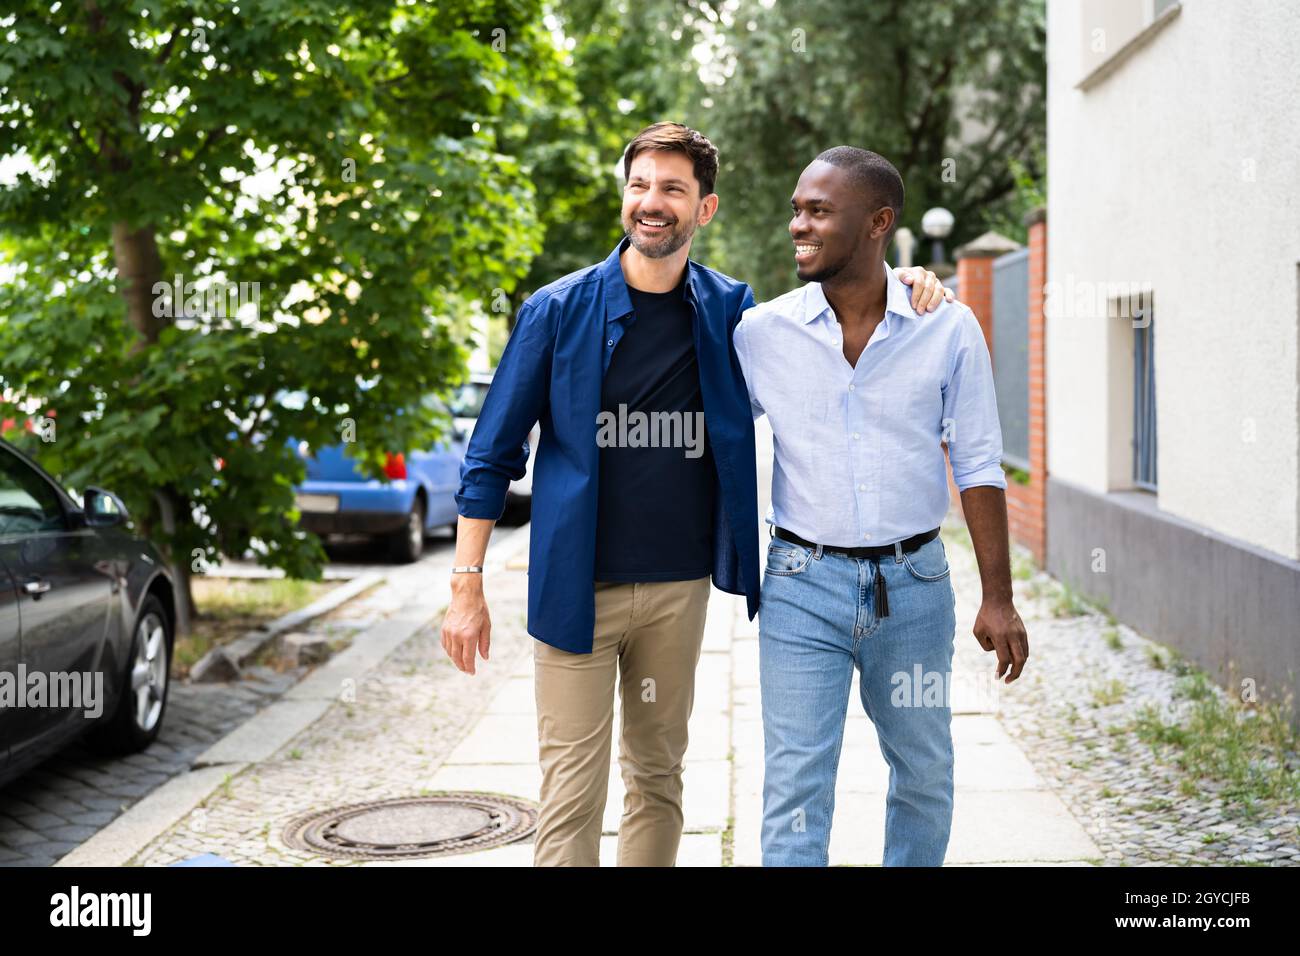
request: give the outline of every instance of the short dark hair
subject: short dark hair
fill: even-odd
[[[701,197],[713,193],[718,169],[718,152],[715,146],[699,132],[681,124],[670,122],[659,122],[644,128],[631,141],[625,150],[623,163],[625,180],[630,178],[631,164],[637,155],[646,150],[679,151],[692,160],[695,174],[701,189]]]
[[[904,204],[904,185],[898,170],[884,157],[874,152],[851,146],[839,146],[823,151],[816,159],[843,169],[849,174],[850,182],[874,208],[889,206],[894,212],[894,221],[886,241],[890,239],[899,226]]]

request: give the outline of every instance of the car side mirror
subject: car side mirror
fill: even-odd
[[[126,507],[120,498],[111,492],[94,486],[87,487],[83,495],[83,509],[88,527],[108,527],[125,524],[129,517]]]

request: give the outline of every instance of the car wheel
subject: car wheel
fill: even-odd
[[[423,552],[424,534],[424,506],[421,498],[416,496],[404,527],[393,533],[389,543],[392,557],[400,563],[411,563],[419,560]]]
[[[171,643],[171,623],[159,597],[151,594],[144,599],[134,630],[127,669],[123,678],[119,703],[113,715],[94,729],[88,736],[87,743],[94,749],[105,754],[127,754],[143,750],[157,737],[162,725],[169,690]]]

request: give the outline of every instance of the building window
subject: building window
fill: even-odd
[[[1134,350],[1133,355],[1133,482],[1136,487],[1152,491],[1157,491],[1157,431],[1154,332],[1154,309],[1149,299],[1133,313]]]
[[[1086,91],[1101,82],[1169,25],[1181,12],[1181,3],[1176,0],[1081,0],[1078,6],[1080,17],[1079,33],[1081,78],[1075,87]]]

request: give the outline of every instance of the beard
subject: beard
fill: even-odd
[[[637,222],[630,218],[625,218],[622,223],[625,235],[629,238],[632,245],[637,251],[648,258],[664,258],[676,252],[692,238],[694,230],[694,221],[679,221],[660,235],[653,237],[647,237],[638,233],[636,229]],[[660,219],[667,221],[669,217],[664,217],[639,213],[640,218]]]

